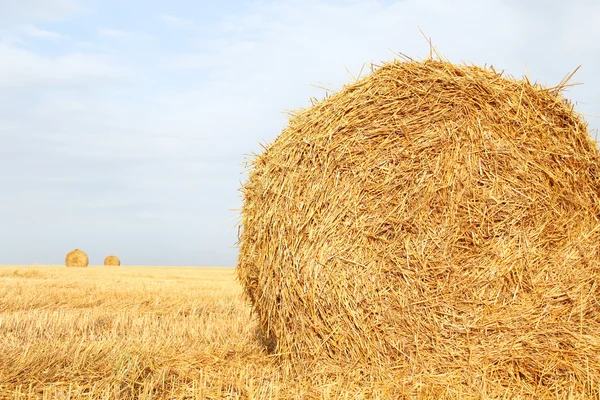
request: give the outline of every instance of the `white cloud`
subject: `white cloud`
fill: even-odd
[[[0,25],[13,23],[17,21],[28,20],[57,20],[74,13],[79,10],[78,0],[0,0]]]
[[[231,60],[229,59],[236,54],[249,53],[255,50],[259,47],[257,43],[249,41],[244,41],[243,40],[233,43],[226,43],[227,48],[226,52],[221,50],[221,54],[218,56],[214,54],[190,53],[173,56],[163,62],[164,66],[176,69],[196,69],[219,68],[225,63]],[[226,57],[218,58],[221,56],[225,56]]]
[[[52,57],[42,56],[31,51],[0,43],[0,83],[0,87],[21,87],[31,85],[77,85],[94,84],[109,80],[123,80],[127,75],[126,71],[113,65],[105,55],[100,55],[76,53]]]
[[[202,54],[186,54],[182,55],[178,55],[170,58],[164,61],[163,65],[169,68],[180,69],[200,69],[209,67],[215,64],[210,58]]]
[[[98,35],[104,37],[119,39],[130,37],[132,36],[131,32],[123,31],[124,30],[110,29],[99,29],[98,31]]]
[[[65,36],[56,32],[40,29],[32,24],[26,24],[21,27],[20,31],[26,35],[32,37],[48,39],[56,39],[65,38]]]
[[[178,29],[187,30],[194,30],[197,26],[193,21],[180,17],[168,14],[161,14],[160,19],[170,26]]]
[[[23,39],[23,35],[13,30],[0,30],[0,44],[18,46],[25,44],[25,40]]]

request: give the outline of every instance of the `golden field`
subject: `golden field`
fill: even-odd
[[[577,399],[582,397],[567,387],[560,389],[541,386],[528,388],[522,385],[502,388],[489,384],[466,393],[459,380],[438,374],[420,375],[401,369],[378,367],[374,370],[355,365],[338,365],[306,361],[303,365],[291,365],[286,358],[267,354],[257,335],[257,322],[241,295],[242,291],[232,268],[120,267],[67,268],[63,266],[0,266],[0,399],[410,399],[479,399],[498,398],[523,399],[528,398]]]
[[[233,268],[116,267],[67,268],[63,266],[0,266],[0,399],[272,399],[295,398],[299,399],[398,398],[402,389],[391,380],[379,380],[352,368],[303,367],[304,371],[291,372],[290,365],[265,352],[256,335],[256,322],[243,298]],[[421,395],[429,398],[425,389]]]

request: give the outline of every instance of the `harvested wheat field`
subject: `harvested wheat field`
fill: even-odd
[[[408,59],[384,64],[369,75],[307,109],[295,113],[281,135],[251,161],[249,179],[244,186],[238,276],[258,318],[263,342],[273,354],[279,354],[295,368],[329,365],[367,371],[370,377],[395,371],[395,384],[411,396],[436,393],[434,397],[479,398],[483,397],[600,398],[600,155],[584,120],[562,95],[566,80],[553,89],[502,75],[493,70],[430,59],[422,62]]]
[[[0,266],[0,399],[294,399],[397,398],[403,390],[392,380],[365,378],[361,371],[315,368],[299,373],[290,371],[289,364],[266,352],[256,337],[257,323],[242,295],[232,268],[123,267],[119,268],[90,267],[82,269],[42,266],[34,267]]]

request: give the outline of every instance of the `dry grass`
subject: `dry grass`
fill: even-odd
[[[78,270],[62,267],[0,267],[0,399],[311,399],[492,398],[483,390],[476,396],[465,396],[458,387],[441,388],[432,384],[432,378],[424,375],[407,376],[395,370],[377,371],[360,368],[318,365],[306,366],[300,372],[285,360],[267,354],[256,337],[257,322],[241,297],[241,289],[235,280],[233,269],[132,267],[110,269],[95,267]],[[566,392],[564,397],[550,397],[547,388],[539,387],[536,398],[579,398]],[[494,398],[528,398],[509,388],[505,395]]]
[[[293,375],[289,365],[266,353],[255,336],[257,325],[247,305],[241,298],[241,289],[235,280],[233,269],[192,268],[127,267],[111,269],[96,267],[81,269],[42,266],[36,267],[0,266],[0,398],[82,399],[257,399],[308,398],[324,399],[347,398],[397,398],[401,390],[392,380],[372,380],[360,370],[316,369]]]

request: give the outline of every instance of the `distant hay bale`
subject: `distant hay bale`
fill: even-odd
[[[65,263],[67,267],[87,267],[89,262],[88,257],[86,253],[78,249],[71,250],[66,256]]]
[[[104,266],[120,266],[120,260],[117,256],[111,255],[109,256],[107,256],[104,260]]]
[[[248,181],[244,184],[237,275],[259,318],[261,333],[272,350],[298,361],[339,360],[345,365],[390,364],[410,377],[444,387],[450,380],[475,398],[482,393],[524,393],[542,387],[553,393],[597,394],[600,387],[600,155],[584,121],[561,94],[565,81],[553,89],[503,76],[492,69],[456,65],[440,60],[415,61],[392,61],[319,103],[294,115],[278,138],[252,160]]]

